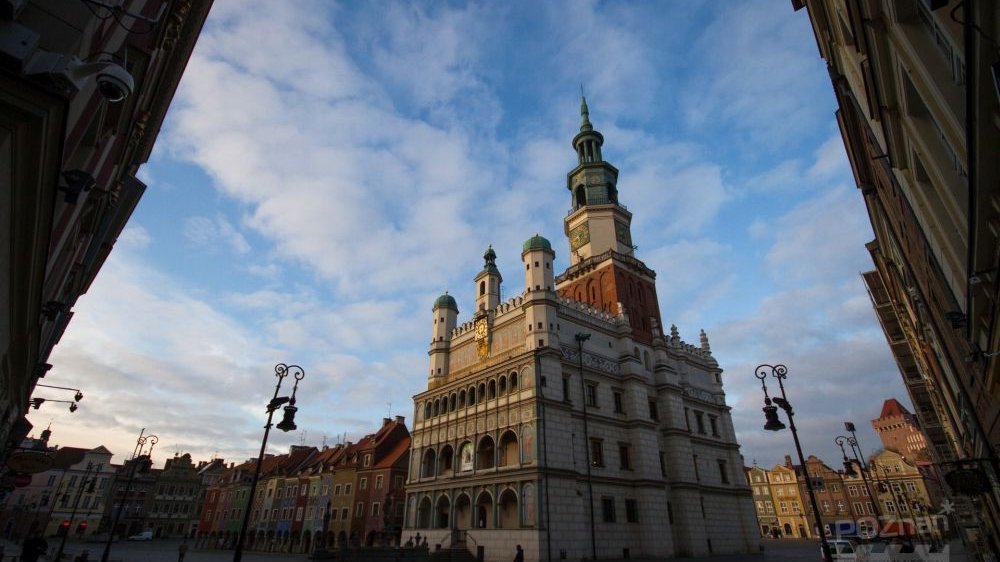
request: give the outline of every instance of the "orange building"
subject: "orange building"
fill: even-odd
[[[929,453],[927,449],[927,439],[920,428],[916,417],[894,398],[890,398],[884,402],[879,418],[871,421],[873,428],[878,435],[884,447],[897,452],[910,459],[923,460],[930,460]]]

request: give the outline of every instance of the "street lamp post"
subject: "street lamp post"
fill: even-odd
[[[597,559],[596,545],[596,528],[594,510],[594,501],[592,479],[592,470],[593,456],[592,446],[589,439],[589,435],[586,386],[584,381],[583,358],[583,343],[591,338],[590,333],[577,333],[574,338],[578,345],[579,363],[579,372],[581,381],[583,417],[583,423],[585,443],[589,507],[591,534],[592,557],[593,561]]]
[[[233,562],[241,562],[246,532],[250,517],[252,504],[259,478],[269,433],[272,423],[273,413],[283,404],[289,404],[283,408],[283,419],[275,427],[285,432],[297,429],[293,419],[297,410],[295,403],[298,383],[306,376],[304,370],[298,365],[287,365],[280,363],[275,366],[275,375],[278,379],[273,396],[266,408],[268,415],[257,464],[246,504],[244,508],[244,515],[233,558]],[[277,396],[285,376],[293,375],[295,381],[291,395],[282,397]]]
[[[788,400],[782,381],[787,378],[787,367],[783,365],[774,365],[762,364],[755,369],[754,376],[760,380],[765,397],[763,410],[766,420],[764,428],[770,431],[780,431],[786,427],[780,420],[777,413],[778,406],[785,412],[789,421],[788,427],[791,431],[799,460],[803,468],[808,493],[812,509],[819,528],[823,557],[826,562],[832,562],[831,550],[826,538],[825,528],[823,524],[806,462],[803,455],[793,418],[794,414],[792,407]],[[765,381],[769,374],[778,381],[781,396],[769,397]]]
[[[110,556],[110,552],[116,529],[131,490],[131,485],[138,470],[138,465],[150,461],[153,449],[158,440],[158,436],[152,434],[143,436],[145,429],[143,427],[137,440],[132,456],[128,462],[131,462],[128,479],[127,478],[124,494],[120,502],[115,516],[112,520],[108,538],[101,558],[101,562],[107,562]],[[149,443],[149,450],[144,452],[144,448],[147,442]],[[111,493],[113,498],[115,483],[113,481]]]
[[[834,441],[840,448],[842,452],[844,467],[847,475],[854,475],[858,473],[853,469],[856,463],[861,470],[860,473],[864,486],[875,512],[876,522],[875,535],[868,538],[877,538],[881,529],[881,521],[882,517],[880,512],[878,498],[873,494],[867,478],[866,471],[863,462],[858,455],[858,447],[856,437],[837,436]],[[850,444],[854,458],[853,461],[848,458],[844,446],[845,443]]]

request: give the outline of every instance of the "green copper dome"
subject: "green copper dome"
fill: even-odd
[[[523,245],[523,250],[524,252],[541,249],[542,250],[552,251],[551,243],[545,238],[537,234],[527,240]]]
[[[433,310],[440,308],[448,308],[453,310],[458,311],[457,303],[455,299],[450,295],[446,291],[446,293],[437,298],[434,304]]]

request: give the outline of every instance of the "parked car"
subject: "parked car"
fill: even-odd
[[[827,543],[830,549],[833,562],[851,561],[855,561],[859,560],[854,543],[848,540],[840,539],[828,539]],[[820,549],[820,559],[823,560],[822,546]]]
[[[153,530],[147,530],[139,533],[135,535],[129,536],[127,540],[132,541],[148,541],[153,539]]]

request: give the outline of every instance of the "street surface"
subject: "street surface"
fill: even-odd
[[[763,539],[764,548],[763,554],[751,555],[717,556],[709,558],[691,558],[669,559],[680,562],[707,561],[732,562],[820,562],[820,542],[806,539],[784,540]],[[180,540],[154,540],[146,542],[119,541],[112,545],[110,560],[116,562],[177,562]],[[104,547],[103,543],[87,543],[69,540],[64,550],[64,560],[72,562],[76,556],[84,550],[88,550],[90,562],[99,562]],[[190,548],[183,562],[228,562],[232,560],[233,550],[203,550]],[[308,558],[303,554],[258,553],[246,551],[242,558],[248,562],[289,562],[295,560],[305,562]],[[4,548],[3,562],[16,561],[20,546],[7,541],[0,541]],[[948,562],[964,562],[969,559],[955,551]],[[48,538],[50,555],[54,555],[58,547],[58,540]],[[648,559],[631,559],[636,562],[660,562]],[[47,562],[55,559],[50,557],[41,559]]]

